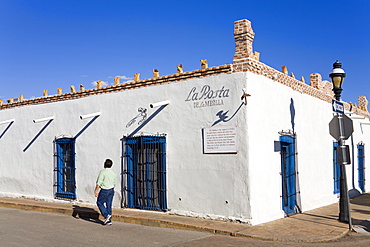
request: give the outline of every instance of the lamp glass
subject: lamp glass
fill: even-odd
[[[338,75],[337,75],[335,76],[334,76],[331,78],[334,86],[334,88],[341,88],[344,78],[342,76]]]

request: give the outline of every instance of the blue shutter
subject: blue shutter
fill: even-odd
[[[280,136],[281,148],[281,167],[282,173],[281,171],[282,177],[282,203],[284,212],[288,215],[289,214],[295,213],[295,209],[297,204],[296,199],[296,181],[295,158],[295,138],[289,135]]]
[[[134,160],[133,147],[137,140],[133,139],[127,139],[125,149],[126,147],[125,161],[126,159],[127,171],[125,172],[127,179],[127,189],[126,187],[128,202],[129,204],[126,206],[130,207],[134,207],[133,203],[134,201],[134,197],[135,193],[134,192],[135,188],[134,183],[134,177],[136,177],[134,173],[135,173],[134,168]]]
[[[161,207],[162,210],[167,210],[167,206],[166,187],[167,189],[166,180],[166,139],[164,136],[159,139],[159,142],[161,146],[160,160],[161,168],[161,188],[162,190],[160,194],[160,202],[162,206]]]
[[[358,181],[359,187],[363,193],[364,191],[365,193],[365,163],[364,161],[365,157],[364,148],[364,144],[359,144],[358,146],[357,144],[358,152]]]

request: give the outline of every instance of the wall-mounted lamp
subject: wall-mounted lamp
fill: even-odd
[[[163,101],[155,103],[150,104],[150,108],[153,108],[161,106],[167,105],[171,102],[168,100],[164,101]]]
[[[47,121],[55,119],[54,118],[54,116],[52,116],[50,117],[38,119],[34,119],[33,122],[35,123]]]
[[[365,119],[365,117],[363,116],[358,115],[351,111],[346,111],[343,113],[349,117],[349,118],[354,119]]]
[[[4,124],[8,124],[13,122],[16,120],[14,119],[10,119],[8,120],[7,120],[0,122],[0,125]]]
[[[251,95],[247,93],[246,88],[244,88],[242,89],[243,93],[241,97],[241,100],[245,99],[243,100],[245,100],[244,104],[246,105],[247,103],[247,99],[245,98],[251,96]]]
[[[93,113],[85,115],[81,115],[80,118],[81,120],[84,119],[95,117],[102,115],[101,114],[101,112],[95,112],[97,113]]]
[[[363,116],[356,115],[352,115],[348,117],[352,118],[350,119],[365,119],[365,117]]]

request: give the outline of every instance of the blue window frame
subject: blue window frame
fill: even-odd
[[[340,165],[338,159],[338,153],[337,149],[338,145],[338,142],[333,142],[333,175],[334,185],[334,189],[333,193],[336,194],[340,193]]]
[[[361,143],[357,145],[358,153],[358,185],[362,192],[365,192],[365,161],[364,145],[365,144]]]
[[[75,138],[60,138],[55,140],[55,157],[56,161],[55,170],[55,188],[56,186],[55,196],[61,198],[76,199],[75,169]]]
[[[280,136],[281,152],[281,158],[282,192],[282,204],[284,212],[288,215],[296,212],[297,201],[296,198],[296,179],[295,156],[295,137],[288,135]]]
[[[127,207],[132,208],[155,210],[159,210],[163,211],[167,210],[166,189],[166,136],[140,136],[138,137],[129,137],[125,138],[125,150],[126,172],[125,170],[127,185],[126,189],[127,195]]]

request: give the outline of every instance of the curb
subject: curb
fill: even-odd
[[[67,215],[71,215],[73,214],[73,210],[72,209],[60,208],[53,208],[45,206],[36,205],[32,205],[17,203],[11,203],[0,201],[0,207],[2,207],[18,209],[33,211],[43,212],[60,214]]]

